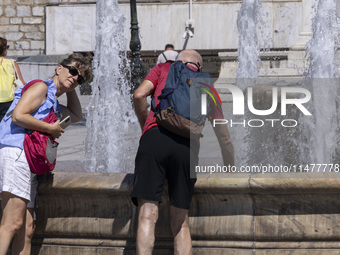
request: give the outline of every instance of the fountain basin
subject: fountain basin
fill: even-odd
[[[231,178],[198,178],[190,212],[190,223],[193,242],[194,254],[243,254],[340,254],[340,202],[339,198],[340,188],[339,173],[302,173],[235,175]],[[115,173],[99,173],[55,172],[53,181],[42,184],[39,189],[37,230],[33,241],[32,254],[56,255],[63,254],[135,254],[135,236],[137,220],[137,210],[132,204],[129,197],[133,178],[133,174]],[[172,254],[172,239],[169,224],[168,201],[164,195],[156,228],[156,241],[154,254]]]

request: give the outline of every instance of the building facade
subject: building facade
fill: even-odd
[[[9,42],[10,48],[9,55],[16,56],[56,55],[65,54],[75,51],[93,51],[95,43],[95,1],[75,0],[54,2],[47,0],[0,0],[0,36],[6,38]],[[189,1],[137,1],[137,5],[142,51],[159,51],[163,49],[165,44],[170,43],[174,44],[176,49],[182,49],[185,41],[182,37],[190,14],[193,21],[193,37],[188,40],[187,48],[194,48],[199,50],[230,51],[236,51],[238,47],[238,40],[237,17],[242,0],[225,0],[193,1],[192,11],[189,15]],[[300,33],[304,32],[305,24],[302,20],[304,0],[263,0],[261,9],[259,13],[258,31],[259,47],[283,50],[291,48],[298,42]],[[119,1],[120,10],[125,19],[124,29],[128,42],[130,38],[130,11],[129,0]],[[70,40],[68,34],[63,35],[63,30],[71,32],[74,39]]]

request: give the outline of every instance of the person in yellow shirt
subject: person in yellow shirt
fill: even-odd
[[[6,57],[9,47],[5,38],[0,38],[0,121],[1,121],[11,104],[14,98],[14,86],[15,74],[13,66],[12,61]],[[19,79],[25,84],[19,67],[15,60],[13,62],[18,74]]]

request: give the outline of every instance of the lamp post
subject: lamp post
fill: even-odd
[[[131,58],[131,73],[132,87],[131,92],[133,93],[138,87],[141,83],[145,77],[146,73],[146,70],[143,65],[140,56],[141,43],[139,37],[139,30],[138,26],[137,13],[136,0],[130,0],[131,22],[131,38],[130,42]]]

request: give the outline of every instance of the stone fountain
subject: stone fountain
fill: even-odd
[[[238,255],[257,254],[261,255],[270,254],[340,254],[340,225],[340,206],[339,195],[340,191],[339,160],[335,158],[332,162],[335,166],[332,172],[320,172],[252,173],[226,174],[221,177],[216,175],[205,175],[198,178],[190,212],[190,222],[194,254],[230,254]],[[128,170],[114,161],[104,159],[99,156],[118,158],[109,143],[120,144],[119,138],[127,136],[123,133],[136,121],[128,110],[121,121],[129,120],[121,124],[123,134],[116,136],[118,141],[96,137],[97,133],[105,132],[104,121],[100,123],[101,127],[90,126],[89,129],[96,129],[89,136],[87,160],[89,168],[88,172],[72,172],[72,168],[59,172],[55,172],[53,179],[41,185],[39,189],[37,230],[33,241],[32,254],[56,255],[73,254],[97,255],[112,254],[135,254],[135,235],[137,220],[137,211],[130,201],[129,194],[131,190],[133,163]],[[115,101],[118,97],[124,102],[124,89],[112,97],[106,94],[114,91],[101,88],[102,84],[107,84],[105,67],[100,66],[105,61],[105,54],[112,54],[110,50],[101,55],[98,47],[95,62],[97,69],[94,98],[90,101],[88,112],[95,115],[89,117],[90,125],[99,121],[94,121],[102,112],[95,112],[97,108],[105,112],[106,118],[116,105],[105,108],[107,102]],[[156,240],[154,254],[173,254],[167,198],[163,195],[163,201],[160,205],[160,217],[156,227]],[[117,44],[111,43],[116,54],[112,60],[116,73],[120,72],[124,59]],[[258,10],[261,1],[245,0],[241,8],[257,7],[252,10]],[[217,86],[226,106],[230,97],[223,89],[223,85]],[[285,69],[278,76],[302,76],[294,70],[291,73]],[[127,85],[120,77],[114,77],[120,89]],[[223,65],[219,78],[226,78],[225,65]],[[137,138],[129,139],[128,144],[138,141],[139,131],[135,131]],[[115,9],[116,14],[112,22],[119,22],[119,14]],[[209,152],[202,143],[202,155]],[[97,5],[103,7],[104,1],[97,1]],[[101,152],[101,148],[109,148],[109,152]],[[108,31],[103,26],[102,37]],[[120,154],[119,158],[125,159],[126,154]],[[106,6],[107,11],[116,6]],[[247,17],[247,10],[243,9],[239,13],[245,12]],[[252,76],[244,76],[241,78],[255,78]],[[237,67],[233,76],[226,76],[235,78]],[[260,69],[259,76],[264,75]],[[112,129],[107,130],[112,133]]]

